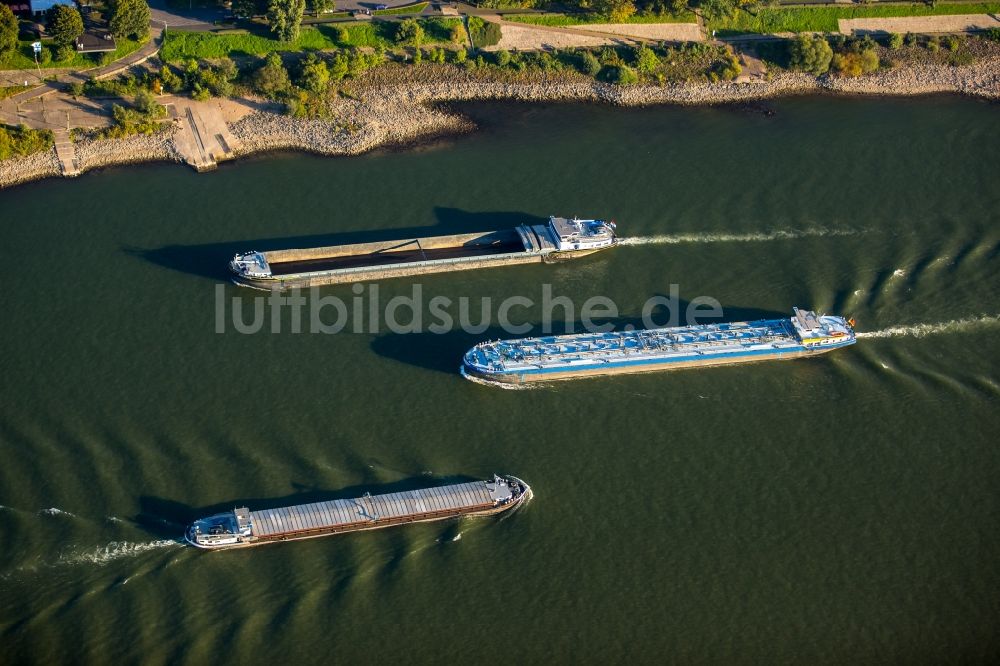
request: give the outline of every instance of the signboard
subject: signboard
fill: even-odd
[[[40,54],[42,50],[42,43],[40,42],[33,42],[31,45],[35,54]]]

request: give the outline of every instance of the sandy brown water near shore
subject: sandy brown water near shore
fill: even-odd
[[[769,79],[746,82],[683,83],[621,87],[574,75],[539,75],[533,81],[503,73],[477,74],[431,65],[418,68],[388,67],[371,71],[351,84],[348,92],[330,102],[331,118],[322,120],[296,119],[269,111],[257,111],[227,125],[242,144],[235,153],[237,157],[279,150],[299,150],[325,155],[356,155],[381,147],[410,145],[433,137],[470,131],[475,127],[470,121],[446,109],[439,103],[484,100],[546,102],[593,102],[618,106],[679,105],[706,105],[759,100],[791,95],[818,94],[901,96],[953,93],[1000,100],[1000,54],[992,54],[969,66],[955,67],[938,64],[916,64],[887,69],[857,79],[786,72]],[[169,132],[154,135],[104,141],[88,140],[77,144],[80,171],[121,164],[156,161],[183,161]],[[61,174],[54,151],[0,162],[0,188]]]

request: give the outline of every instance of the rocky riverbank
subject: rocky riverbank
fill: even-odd
[[[228,126],[240,143],[236,156],[279,150],[296,149],[327,155],[355,155],[383,146],[408,144],[431,137],[473,130],[471,122],[440,107],[440,103],[476,100],[508,100],[538,102],[567,101],[604,103],[622,106],[665,104],[699,105],[744,102],[795,94],[921,95],[935,93],[955,93],[1000,100],[1000,53],[989,53],[972,65],[957,67],[934,63],[911,63],[853,79],[786,72],[749,82],[679,83],[623,87],[599,82],[579,75],[551,74],[519,75],[504,71],[468,72],[449,66],[426,65],[419,67],[388,66],[369,71],[358,80],[350,82],[330,104],[330,119],[321,120],[296,119],[266,111],[257,111]],[[169,131],[153,135],[111,140],[85,140],[75,145],[80,170],[134,162],[159,161],[183,161]],[[0,162],[0,188],[33,179],[61,174],[54,151],[31,156]]]

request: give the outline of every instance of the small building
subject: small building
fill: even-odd
[[[30,17],[32,13],[31,5],[29,0],[0,0],[4,4],[8,6],[14,15],[24,18]]]
[[[75,7],[76,5],[75,0],[25,0],[24,1],[30,3],[31,11],[34,15],[43,14],[56,5],[65,5]]]
[[[112,34],[105,30],[88,30],[79,36],[76,40],[75,47],[78,52],[85,53],[96,53],[111,52],[115,50],[117,46],[114,38]]]

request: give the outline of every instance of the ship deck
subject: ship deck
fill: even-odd
[[[269,262],[272,275],[279,276],[322,272],[353,268],[376,268],[385,266],[435,260],[471,257],[479,257],[524,252],[525,248],[515,236],[511,241],[500,241],[487,245],[473,245],[437,248],[422,248],[414,241],[407,245],[407,249],[398,249],[360,254],[273,263]]]
[[[484,366],[492,365],[492,370],[503,372],[535,371],[552,368],[568,368],[598,364],[634,363],[655,359],[667,360],[727,353],[743,353],[788,350],[801,347],[788,319],[777,319],[701,326],[541,337],[489,343],[474,348],[470,353],[475,365]]]
[[[454,485],[347,499],[322,502],[250,512],[254,537],[273,538],[315,531],[335,530],[340,528],[361,527],[376,521],[395,520],[399,521],[418,520],[425,516],[444,512],[467,513],[492,508],[495,504],[485,481],[477,481]]]

